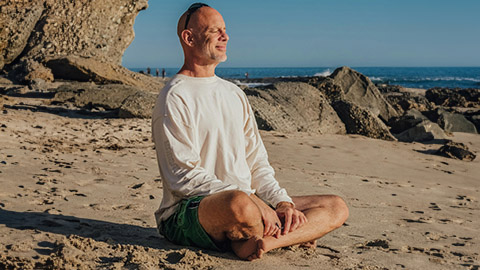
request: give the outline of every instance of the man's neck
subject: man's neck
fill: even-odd
[[[185,63],[182,67],[178,73],[184,75],[192,77],[211,77],[215,75],[215,69],[218,64],[201,65],[193,63],[191,64]]]

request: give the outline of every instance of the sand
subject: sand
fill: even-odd
[[[479,269],[480,202],[480,157],[471,162],[449,159],[431,154],[441,145],[382,141],[359,136],[292,134],[261,132],[280,184],[292,195],[333,194],[343,196],[350,208],[350,217],[344,226],[320,239],[315,250],[293,247],[274,250],[259,260],[252,262],[239,261],[232,253],[220,253],[173,245],[157,234],[153,214],[162,199],[162,182],[158,170],[148,119],[109,119],[101,112],[86,114],[73,109],[60,109],[44,104],[44,100],[21,95],[4,101],[8,105],[0,114],[0,269],[99,269],[353,269]],[[453,141],[464,143],[478,155],[480,151],[480,135],[454,133]]]

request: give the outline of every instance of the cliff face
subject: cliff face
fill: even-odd
[[[133,26],[135,18],[140,11],[147,8],[147,0],[111,0],[107,1],[83,0],[7,0],[1,2],[0,11],[0,70],[6,65],[28,60],[32,60],[42,63],[48,58],[73,55],[88,58],[93,58],[97,61],[120,65],[122,56],[125,50],[133,40],[134,36]]]

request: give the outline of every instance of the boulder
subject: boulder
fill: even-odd
[[[387,126],[376,116],[372,114],[369,110],[364,109],[350,102],[342,100],[338,100],[333,103],[333,107],[341,119],[345,124],[346,129],[348,134],[358,134],[373,138],[393,141],[396,140],[389,131]]]
[[[419,111],[423,111],[432,110],[435,108],[435,105],[426,99],[425,96],[407,92],[389,92],[383,94],[386,99],[399,114],[401,114],[411,109],[415,109]]]
[[[450,158],[469,161],[473,161],[476,157],[476,156],[473,152],[469,151],[468,147],[462,143],[458,143],[450,141],[449,141],[438,150],[437,150],[435,154],[443,156]]]
[[[456,88],[452,89],[448,88],[433,88],[426,91],[426,98],[437,105],[449,107],[471,107],[480,108],[480,89],[464,89]]]
[[[55,78],[58,79],[71,80],[83,82],[94,82],[98,84],[123,84],[138,87],[144,90],[155,92],[159,92],[164,87],[164,82],[157,78],[133,72],[123,67],[113,64],[100,62],[94,59],[74,56],[68,56],[66,57],[56,57],[46,60],[46,65],[52,72]]]
[[[477,130],[474,123],[470,122],[466,117],[461,114],[447,111],[443,109],[439,108],[432,111],[424,112],[430,120],[435,122],[442,128],[447,132],[461,132],[472,133],[476,134]]]
[[[410,142],[417,141],[415,142],[432,141],[444,141],[447,137],[445,133],[437,124],[432,122],[428,120],[424,120],[413,127],[408,129],[404,131],[399,134],[395,134],[395,137],[400,141],[406,142]]]
[[[43,13],[44,9],[43,1],[23,1],[7,0],[0,5],[0,20],[1,24],[0,35],[0,71],[7,64],[11,63],[20,55],[27,45],[28,40],[36,25]]]
[[[0,68],[17,60],[33,59],[41,63],[46,58],[71,55],[86,57],[93,57],[99,61],[121,65],[122,57],[124,52],[134,38],[133,24],[138,12],[147,8],[147,0],[81,1],[53,0],[20,1],[14,0],[4,0],[1,6],[1,21],[7,23],[0,35]]]
[[[418,124],[424,121],[428,121],[428,118],[425,116],[419,111],[415,109],[411,109],[399,117],[394,117],[390,119],[389,123],[388,123],[391,128],[390,131],[397,134],[414,127]]]
[[[99,110],[110,110],[117,111],[120,118],[147,118],[151,117],[156,99],[156,94],[144,91],[139,88],[131,86],[114,84],[100,85],[96,85],[92,83],[66,83],[56,89],[56,93],[51,102],[53,104],[71,104],[76,107],[88,110],[96,109]]]
[[[152,116],[153,108],[155,104],[157,95],[152,93],[141,91],[137,91],[137,92],[127,97],[119,108],[118,115],[121,118],[149,118]]]
[[[47,82],[50,82],[54,80],[54,77],[50,69],[46,67],[38,62],[31,59],[21,61],[15,65],[13,71],[8,74],[10,78],[14,81],[21,83],[30,83],[36,79],[41,79]]]
[[[324,134],[328,133],[333,134],[345,134],[345,127],[344,125],[323,94],[309,84],[301,82],[277,82],[269,87],[257,88],[247,88],[245,91],[254,112],[259,128],[266,130],[274,130],[284,132],[294,132],[298,131],[318,133]]]
[[[369,78],[358,72],[348,67],[342,67],[335,70],[330,76],[333,81],[333,83],[339,87],[343,93],[342,98],[358,106],[371,112],[374,116],[378,116],[386,122],[391,118],[398,115],[394,108],[387,102],[375,85],[371,82]],[[326,85],[329,81],[324,81]]]

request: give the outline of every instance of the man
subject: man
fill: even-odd
[[[172,242],[184,245],[191,245],[220,251],[230,249],[240,258],[251,260],[259,258],[265,253],[275,248],[298,244],[316,247],[316,239],[342,225],[348,216],[348,208],[342,199],[334,195],[288,196],[286,191],[280,187],[274,176],[274,172],[268,161],[267,153],[260,137],[252,110],[244,93],[235,85],[216,76],[215,71],[216,66],[227,59],[226,50],[229,39],[222,16],[214,9],[204,4],[195,3],[179,19],[177,31],[185,56],[184,65],[160,93],[153,113],[152,128],[159,166],[163,182],[163,200],[156,214],[159,232]]]

